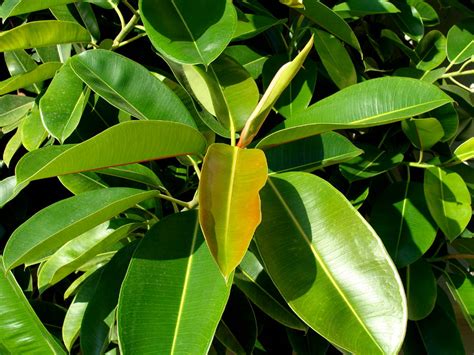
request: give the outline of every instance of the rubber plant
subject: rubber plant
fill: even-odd
[[[472,80],[474,51],[473,12],[465,0],[428,1],[186,0],[4,0],[1,9],[0,49],[5,63],[0,72],[0,121],[3,156],[0,186],[0,245],[0,352],[10,354],[117,354],[248,354],[275,353],[320,354],[336,351],[358,354],[434,353],[465,354],[453,305],[473,328],[471,203],[473,175],[469,160],[474,157]]]

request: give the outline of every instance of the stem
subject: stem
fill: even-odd
[[[235,134],[236,135],[234,127],[231,127],[231,133],[230,131],[231,137],[230,136],[231,142],[231,146],[236,146],[236,138]]]
[[[473,70],[459,71],[448,73],[442,75],[441,78],[450,78],[456,76],[470,75],[474,74],[474,68]]]
[[[437,165],[429,164],[425,163],[411,162],[405,162],[405,164],[411,167],[420,168],[428,168],[437,167]]]
[[[187,155],[188,160],[192,163],[194,169],[199,180],[201,179],[201,171],[197,163],[191,156]]]
[[[113,8],[119,18],[121,25],[122,31],[126,25],[125,22],[123,15],[118,7],[119,6],[114,6]]]
[[[122,0],[122,3],[134,14],[138,14],[138,11],[126,0]]]
[[[113,43],[112,49],[115,49],[119,47],[121,42],[123,41],[128,34],[132,31],[134,27],[138,22],[140,18],[139,14],[134,14],[130,20],[120,32],[116,37],[114,40],[114,45]]]
[[[180,206],[188,208],[190,204],[190,203],[180,200],[168,195],[159,194],[158,197],[160,197],[160,198],[171,202],[177,204],[175,205],[180,205]]]
[[[122,42],[115,48],[119,48],[135,41],[141,38],[146,36],[148,34],[144,33],[142,33],[135,36],[128,40]]]
[[[472,90],[468,87],[458,81],[452,77],[448,77],[447,79],[451,80],[453,82],[457,85],[465,89],[469,92],[472,92]]]

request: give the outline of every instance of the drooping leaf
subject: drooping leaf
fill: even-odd
[[[284,143],[318,134],[330,130],[352,128],[359,128],[392,123],[426,112],[453,101],[451,98],[435,86],[415,79],[396,77],[386,77],[366,81],[346,88],[310,106],[305,110],[301,112],[292,120],[287,120],[279,126],[280,130],[270,134],[258,143],[256,147],[265,147]]]
[[[14,176],[10,176],[0,181],[0,208],[2,207],[15,196],[16,177]]]
[[[418,119],[410,119],[402,121],[401,125],[404,132],[410,140],[414,146],[424,151],[429,149],[439,141],[443,137],[445,133],[443,127],[439,121],[435,118],[420,118]]]
[[[437,295],[437,283],[431,265],[423,259],[421,259],[416,262],[406,267],[406,289],[408,308],[408,318],[415,321],[420,320],[428,316],[435,306]]]
[[[199,220],[207,243],[213,256],[220,268],[223,275],[227,278],[241,261],[245,254],[255,231],[261,220],[260,200],[258,192],[264,185],[267,178],[267,165],[263,151],[255,149],[242,149],[223,144],[217,143],[210,146],[204,160],[199,188]]]
[[[48,20],[44,21],[39,21],[29,22],[4,32],[0,32],[0,52],[11,51],[19,49],[46,47],[52,45],[67,43],[88,43],[90,40],[90,35],[88,31],[78,24],[73,22],[63,21]]]
[[[416,66],[418,70],[419,69],[426,71],[432,70],[442,64],[446,57],[446,45],[447,41],[443,34],[437,30],[433,30],[426,34],[415,49],[420,59]]]
[[[410,264],[417,260],[428,250],[435,240],[437,230],[435,222],[431,217],[424,196],[422,183],[414,182],[398,182],[387,187],[376,200],[371,215],[370,222],[381,238],[387,250],[397,266],[400,268]]]
[[[331,79],[340,90],[356,83],[357,81],[357,77],[355,69],[351,59],[347,51],[342,44],[339,39],[325,31],[314,29],[312,31],[315,36],[314,44],[320,58]]]
[[[98,254],[105,251],[114,244],[128,235],[141,225],[137,223],[129,223],[114,228],[113,222],[105,222],[73,239],[66,243],[53,254],[48,259],[39,269],[38,274],[38,287],[41,292],[60,281],[73,272],[86,262]]]
[[[120,348],[124,354],[132,354],[153,352],[174,354],[188,352],[196,354],[206,354],[230,293],[231,280],[226,284],[207,247],[199,228],[198,217],[194,210],[169,216],[157,223],[145,236],[134,255],[121,290],[118,311],[118,329]]]
[[[43,325],[36,315],[11,272],[6,270],[3,265],[3,258],[0,256],[0,308],[2,316],[0,319],[0,350],[8,354],[44,353],[45,354],[65,354],[65,352]]]
[[[240,147],[246,147],[251,142],[258,132],[275,103],[301,68],[313,45],[313,36],[311,38],[300,53],[291,61],[282,66],[275,75],[257,106],[248,119],[241,135],[238,145]]]
[[[469,20],[462,21],[454,25],[449,31],[447,37],[447,53],[448,59],[452,62],[457,63],[461,63],[470,58],[474,55],[474,26],[471,19],[467,19]]]
[[[19,127],[17,130],[14,135],[10,138],[5,147],[3,153],[3,161],[6,166],[9,166],[11,161],[21,146],[21,123]]]
[[[248,251],[236,271],[234,278],[234,282],[239,289],[256,305],[264,312],[273,319],[290,328],[304,331],[308,329],[293,313],[288,307],[269,277],[256,257],[252,252]]]
[[[256,243],[266,270],[285,299],[296,314],[315,330],[337,346],[353,353],[396,353],[401,346],[405,332],[407,312],[403,287],[393,264],[376,234],[340,192],[319,177],[304,173],[286,173],[271,176],[262,192],[263,221],[256,233]]]
[[[109,339],[113,330],[113,326],[115,321],[120,289],[128,268],[133,254],[137,246],[138,242],[132,242],[118,251],[114,256],[104,267],[101,273],[97,286],[93,295],[89,301],[82,320],[81,326],[80,337],[81,348],[85,353],[99,355],[104,353],[109,343]]]
[[[13,51],[8,51],[4,53],[5,63],[9,72],[12,77],[18,75],[34,70],[39,65],[23,50],[17,50]],[[42,83],[36,83],[31,86],[26,88],[26,90],[38,93],[40,92],[42,87]]]
[[[45,139],[47,138],[48,134],[46,130],[43,125],[40,114],[38,105],[35,104],[32,109],[30,113],[26,116],[22,123],[21,136],[22,144],[28,151],[32,151],[38,149]]]
[[[471,138],[464,142],[456,148],[453,154],[454,156],[454,160],[459,162],[463,162],[474,158],[474,137],[471,137]]]
[[[42,122],[50,134],[62,143],[71,135],[79,123],[84,109],[88,99],[88,91],[84,89],[81,79],[76,75],[68,64],[65,64],[54,77],[45,93],[40,100],[39,104]]]
[[[1,95],[23,88],[25,88],[33,84],[47,80],[53,77],[58,69],[62,66],[62,63],[50,62],[40,65],[32,71],[17,75],[5,80],[0,82],[0,95]]]
[[[179,123],[160,121],[129,121],[114,126],[94,137],[82,143],[75,145],[52,146],[40,149],[26,154],[19,162],[16,169],[18,184],[34,180],[84,171],[93,170],[132,163],[181,155],[202,153],[207,145],[204,138],[197,130]]]
[[[471,201],[471,197],[465,183],[459,174],[439,167],[425,169],[424,180],[424,195],[431,215],[448,239],[452,242],[463,231],[469,222],[472,216]]]
[[[208,65],[219,56],[231,40],[237,25],[237,14],[232,2],[227,0],[200,0],[191,2],[182,0],[140,0],[139,5],[141,15],[147,33],[152,43],[159,52],[173,61],[184,64],[199,64]],[[160,15],[166,13],[165,17]]]
[[[24,117],[33,106],[34,102],[34,98],[29,97],[25,96],[13,95],[5,95],[0,98],[0,127],[7,126],[13,124],[17,122]]]
[[[297,170],[310,172],[316,169],[346,161],[351,159],[363,153],[363,151],[352,144],[348,139],[341,135],[334,132],[328,132],[323,134],[276,146],[264,150],[270,172],[281,172]]]
[[[138,118],[149,120],[162,120],[180,122],[196,128],[194,121],[185,106],[170,89],[141,65],[123,56],[106,50],[96,50],[85,52],[70,59],[70,64],[75,73],[93,90],[111,104],[125,111]]]
[[[99,25],[93,9],[89,3],[85,2],[76,2],[75,7],[87,30],[88,30],[95,41],[99,41],[101,36]]]
[[[4,264],[9,269],[22,264],[34,264],[51,255],[67,242],[140,202],[156,196],[157,191],[146,191],[128,188],[111,188],[87,192],[52,204],[34,215],[14,231],[7,243],[4,250]]]

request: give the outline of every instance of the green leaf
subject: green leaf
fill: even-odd
[[[40,1],[18,0],[5,0],[0,8],[0,17],[5,21],[8,17],[20,15],[49,8],[50,7],[57,6],[62,4],[66,4],[74,2],[76,0],[44,0]]]
[[[230,46],[225,49],[224,54],[228,55],[234,59],[246,69],[255,80],[262,74],[263,67],[265,63],[269,58],[256,52],[252,49],[247,46],[243,45],[233,45],[235,46]]]
[[[286,326],[295,329],[306,331],[307,327],[296,316],[288,307],[286,303],[273,284],[267,273],[264,271],[263,267],[256,257],[252,252],[248,251],[237,269],[235,273],[234,280],[235,285],[256,305],[264,312],[273,319]]]
[[[192,92],[205,109],[217,118],[225,128],[233,132],[240,131],[244,126],[246,121],[258,103],[259,97],[258,87],[253,79],[247,71],[238,63],[230,57],[222,55],[210,64],[206,70],[202,67],[187,65],[182,66],[183,73]]]
[[[349,12],[353,16],[363,16],[377,14],[394,13],[401,12],[395,5],[390,2],[386,0],[348,0],[345,2],[341,3],[334,6],[333,10],[337,12]]]
[[[43,148],[26,154],[19,162],[16,169],[16,174],[19,184],[34,180],[73,173],[82,171],[95,170],[120,165],[124,165],[136,162],[152,160],[182,155],[203,153],[207,144],[204,138],[197,130],[179,123],[160,121],[130,121],[113,126],[94,137],[82,143],[74,145],[52,146]]]
[[[309,172],[327,166],[343,162],[351,159],[363,153],[363,151],[355,146],[346,137],[334,132],[329,132],[316,136],[307,138],[281,145],[275,146],[265,150],[268,165],[270,172],[281,172],[298,170]]]
[[[298,8],[297,10],[310,20],[330,33],[334,35],[357,50],[362,54],[360,45],[356,36],[349,25],[335,12],[321,2],[314,0],[304,0],[304,8]]]
[[[15,195],[16,177],[14,176],[10,176],[0,181],[0,208],[2,207],[14,197]]]
[[[84,192],[91,191],[108,187],[108,185],[103,182],[97,174],[93,172],[83,172],[81,173],[64,175],[57,177],[63,186],[75,195],[80,194]]]
[[[130,165],[118,166],[100,170],[96,171],[96,173],[125,179],[145,184],[155,189],[163,189],[163,185],[160,180],[152,170],[140,164],[132,164]]]
[[[358,145],[363,149],[364,153],[340,165],[339,168],[343,176],[350,182],[370,178],[392,169],[402,163],[404,156],[403,154],[397,151],[388,151],[382,150],[370,145],[362,145]]]
[[[24,117],[30,110],[33,106],[34,102],[34,98],[24,96],[14,95],[5,95],[0,98],[0,127],[8,126],[16,123]]]
[[[442,64],[446,57],[446,45],[447,41],[443,34],[437,30],[433,30],[426,34],[420,42],[416,48],[416,52],[420,59],[415,68],[425,71],[429,71],[437,67]]]
[[[69,65],[65,64],[54,77],[47,90],[40,100],[39,104],[42,122],[49,133],[62,143],[71,135],[78,125],[89,96],[89,92],[87,89],[83,90],[83,85],[81,79],[77,77]]]
[[[181,0],[140,0],[139,5],[141,16],[147,33],[154,47],[163,55],[176,62],[184,64],[199,64],[208,65],[219,56],[231,40],[236,28],[237,22],[236,10],[230,0],[201,0],[192,2]],[[161,15],[166,12],[165,18]]]
[[[44,127],[42,122],[38,105],[35,104],[30,112],[23,121],[22,125],[21,134],[21,138],[23,146],[29,151],[32,151],[38,149],[44,140],[47,138],[48,134]]]
[[[411,6],[403,0],[401,1],[393,1],[394,5],[400,10],[400,12],[392,15],[394,21],[401,31],[410,38],[415,41],[419,42],[423,38],[424,34],[424,27],[422,18],[418,12],[415,7]]]
[[[440,22],[439,17],[436,11],[428,2],[421,0],[414,1],[414,6],[415,8],[418,12],[423,22],[424,26],[428,27],[429,26],[435,26],[439,24]]]
[[[9,166],[12,159],[16,152],[20,149],[21,145],[21,124],[20,126],[15,133],[9,140],[6,145],[3,152],[3,161],[6,166]]]
[[[108,251],[109,248],[132,232],[141,225],[137,223],[130,223],[117,226],[110,222],[106,222],[82,234],[66,243],[53,254],[49,257],[47,261],[40,266],[38,273],[38,287],[40,292],[60,281],[98,254]]]
[[[237,9],[237,15],[238,19],[237,26],[232,38],[233,41],[239,40],[243,40],[248,39],[254,37],[263,32],[274,26],[285,23],[287,20],[279,20],[269,16],[261,15],[257,15],[245,13]]]
[[[444,135],[441,140],[443,142],[449,142],[452,138],[456,136],[459,124],[459,120],[457,111],[454,107],[453,103],[449,103],[451,104],[444,105],[430,112],[428,115],[437,119],[441,123],[444,133]]]
[[[118,311],[118,329],[120,348],[124,354],[143,354],[147,353],[174,354],[182,353],[205,354],[209,348],[218,323],[230,293],[231,279],[226,285],[207,247],[199,228],[198,217],[195,211],[170,215],[153,226],[142,241],[134,255],[121,290]]]
[[[40,65],[32,71],[17,75],[5,80],[0,82],[0,95],[2,95],[19,89],[28,87],[30,85],[47,80],[53,77],[58,69],[62,66],[62,63],[54,62],[49,62],[44,64]]]
[[[447,280],[447,286],[453,297],[456,301],[460,307],[463,314],[471,329],[474,330],[474,277],[470,273],[466,272],[467,273],[446,274]]]
[[[0,52],[11,51],[19,49],[46,47],[52,45],[67,43],[86,43],[90,42],[90,36],[89,32],[77,23],[65,21],[46,20],[48,21],[39,21],[29,22],[4,32],[0,32]]]
[[[431,217],[424,196],[422,183],[414,182],[398,182],[387,187],[376,200],[372,210],[370,222],[381,238],[387,250],[397,266],[401,268],[414,262],[418,259],[428,250],[435,240],[437,230],[435,222]]]
[[[11,76],[19,75],[34,70],[38,66],[36,62],[23,50],[16,50],[14,51],[9,51],[4,53],[4,58],[9,72]],[[26,90],[38,93],[40,92],[42,87],[42,83],[32,84],[32,87],[27,87]]]
[[[425,169],[424,180],[424,194],[430,212],[437,224],[449,240],[453,241],[456,237],[460,235],[470,221],[472,214],[470,194],[463,179],[457,173],[441,168],[436,167]]]
[[[288,86],[291,81],[296,75],[303,64],[310,51],[313,44],[313,36],[311,38],[300,53],[291,61],[282,66],[275,75],[257,106],[248,119],[242,132],[238,146],[245,147],[251,142],[258,132],[275,103]]]
[[[344,88],[357,83],[357,77],[355,69],[351,59],[347,51],[339,40],[333,35],[321,30],[313,29],[312,31],[315,36],[314,44],[320,58],[331,79],[340,90]]]
[[[464,162],[466,161],[474,158],[474,137],[471,137],[456,148],[453,154],[454,156],[454,160],[457,162]]]
[[[71,351],[75,341],[78,337],[80,333],[81,324],[87,307],[96,290],[98,282],[103,270],[103,268],[97,271],[90,276],[79,289],[67,311],[62,328],[62,339],[68,351]]]
[[[350,352],[363,354],[386,353],[396,353],[401,346],[405,332],[407,313],[403,287],[395,268],[378,237],[363,218],[339,192],[327,182],[316,176],[304,173],[285,173],[270,177],[266,186],[262,191],[263,220],[256,233],[256,243],[266,270],[285,299],[296,314],[312,328],[337,346]]]
[[[85,52],[70,59],[70,64],[75,73],[94,91],[114,106],[138,118],[149,120],[162,120],[180,122],[196,128],[193,118],[184,105],[170,89],[141,65],[121,55],[105,50],[95,50]],[[143,95],[144,91],[148,94]]]
[[[67,242],[98,225],[142,201],[156,196],[158,191],[146,191],[128,188],[109,188],[84,193],[55,203],[38,212],[16,229],[10,237],[4,250],[4,264],[9,269],[22,264],[34,264],[39,262],[51,255]]]
[[[416,262],[406,267],[406,291],[408,307],[408,318],[411,320],[420,320],[428,316],[432,311],[435,306],[437,295],[437,282],[430,264],[423,259],[421,259]]]
[[[452,27],[449,31],[447,37],[447,54],[449,61],[457,64],[461,63],[470,58],[474,55],[474,26],[471,19],[467,19],[469,20],[462,21]]]
[[[403,131],[410,140],[414,146],[424,151],[429,149],[444,137],[445,133],[443,127],[439,121],[435,118],[422,118],[418,119],[412,119],[406,120],[401,123]]]
[[[33,353],[56,354],[65,354],[65,352],[46,329],[33,310],[14,277],[10,271],[5,270],[3,263],[3,259],[0,255],[0,309],[2,316],[0,319],[0,349],[7,354],[22,354]]]
[[[217,143],[210,146],[204,159],[199,187],[199,219],[207,244],[223,275],[227,278],[241,261],[245,254],[255,231],[261,220],[260,200],[258,192],[264,185],[267,178],[267,166],[265,156],[261,150],[253,149],[242,149],[223,144]]]
[[[89,301],[83,317],[81,325],[80,338],[81,350],[85,353],[99,355],[104,353],[109,343],[116,317],[116,309],[118,304],[120,291],[121,287],[133,254],[136,249],[138,242],[133,242],[118,251],[114,256],[104,267],[101,273],[97,286],[93,295]]]
[[[287,120],[280,126],[281,130],[270,134],[258,143],[256,147],[266,147],[292,141],[335,129],[360,128],[374,126],[396,122],[431,110],[453,101],[450,97],[435,86],[415,79],[396,77],[386,77],[366,81],[346,88],[310,106],[305,110],[297,114],[294,119]]]

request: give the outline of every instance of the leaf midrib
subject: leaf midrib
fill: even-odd
[[[313,245],[295,216],[292,212],[288,205],[285,201],[272,181],[269,178],[268,181],[269,185],[272,189],[283,207],[305,242],[306,242],[316,259],[318,263],[322,268],[324,272],[327,276],[329,280],[341,297],[353,314],[357,320],[369,337],[381,352],[384,353],[383,349],[381,348],[379,344],[375,339],[359,315],[353,307],[344,293],[337,283],[333,276],[330,272],[326,264]]]

